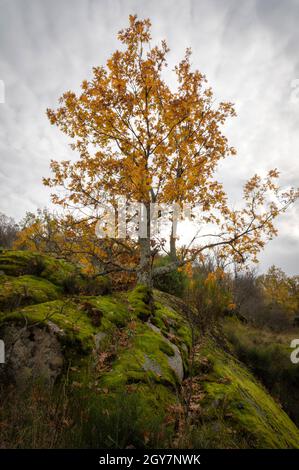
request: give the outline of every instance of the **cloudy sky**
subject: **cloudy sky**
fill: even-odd
[[[0,0],[0,102],[1,98],[1,84],[5,86],[5,102],[0,104],[0,210],[18,220],[27,212],[49,205],[49,192],[41,183],[42,176],[49,176],[49,160],[71,158],[66,138],[58,130],[50,125],[45,115],[46,107],[56,107],[58,97],[68,89],[77,91],[82,80],[91,76],[92,66],[103,64],[118,44],[116,32],[126,26],[129,14],[137,13],[141,17],[150,17],[153,24],[153,42],[166,38],[171,49],[168,62],[170,67],[181,58],[186,47],[192,46],[194,67],[205,73],[217,99],[234,101],[238,115],[227,126],[226,133],[230,141],[238,150],[238,157],[222,163],[219,173],[233,205],[239,202],[243,183],[255,172],[263,173],[276,166],[281,172],[281,184],[299,186],[299,27],[299,0],[150,0]],[[261,272],[274,262],[291,274],[299,273],[299,203],[278,222],[279,237],[270,243],[261,257]]]

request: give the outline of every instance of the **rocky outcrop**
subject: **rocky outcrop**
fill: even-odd
[[[167,435],[175,436],[181,411],[185,407],[184,390],[187,390],[193,429],[199,432],[202,426],[208,427],[216,443],[220,426],[222,436],[227,437],[222,446],[283,448],[288,447],[299,447],[299,431],[279,406],[243,364],[239,362],[213,337],[202,338],[190,362],[192,346],[192,332],[185,315],[185,306],[179,299],[158,291],[154,291],[154,309],[148,307],[148,290],[142,285],[130,292],[101,295],[88,295],[66,292],[62,282],[63,274],[56,274],[61,261],[47,259],[47,270],[41,262],[39,275],[37,270],[32,274],[32,256],[25,252],[22,260],[22,252],[5,252],[0,259],[0,267],[4,273],[0,277],[0,289],[2,305],[0,315],[0,338],[6,342],[6,364],[0,364],[1,381],[16,383],[18,388],[35,380],[42,380],[49,386],[55,387],[67,372],[68,382],[76,388],[86,387],[86,371],[88,371],[87,392],[91,381],[95,384],[97,394],[113,408],[117,396],[133,397],[138,405],[136,425],[143,429],[140,435],[147,436],[149,432],[147,425],[156,415],[167,430]],[[27,283],[30,279],[30,296],[18,305],[11,305],[5,296],[12,298],[14,287]],[[12,260],[17,260],[14,267]]]

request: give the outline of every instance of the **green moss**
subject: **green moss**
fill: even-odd
[[[62,293],[61,289],[53,284],[49,280],[39,278],[31,275],[24,275],[16,278],[9,276],[0,276],[0,310],[12,310],[22,305],[41,303],[56,299],[60,297]]]
[[[39,276],[48,280],[57,285],[62,286],[67,278],[77,272],[77,268],[73,264],[69,263],[62,259],[57,259],[46,255],[28,251],[17,251],[5,250],[0,253],[0,271],[3,271],[5,274],[13,276],[18,276],[26,274]]]
[[[168,342],[162,341],[160,345],[160,350],[165,354],[170,357],[171,357],[175,355],[174,350]]]
[[[104,332],[109,332],[116,328],[122,328],[126,326],[129,321],[133,318],[133,315],[126,306],[124,298],[115,294],[114,296],[110,295],[104,296],[93,296],[91,297],[81,296],[80,299],[81,304],[86,308],[89,305],[94,308],[98,310],[101,314],[100,326],[100,330]]]
[[[107,294],[111,292],[111,283],[108,277],[102,276],[95,278],[91,277],[79,272],[74,272],[66,277],[63,281],[63,287],[66,294],[86,295],[93,296],[99,295],[103,295]]]
[[[152,319],[151,318],[151,323],[161,330],[163,332],[167,333],[167,328],[166,328],[164,323],[160,317],[158,315],[154,315]]]
[[[120,390],[104,393],[92,390],[88,386],[77,390],[73,400],[75,407],[73,415],[75,423],[82,423],[82,427],[79,431],[75,428],[76,441],[77,445],[75,447],[72,438],[71,443],[72,447],[89,448],[111,448],[122,449],[132,445],[136,448],[159,448],[163,442],[169,442],[169,438],[173,431],[173,424],[166,419],[168,408],[176,402],[176,397],[163,386],[157,384],[154,389],[144,383],[132,386],[131,385]],[[82,420],[82,408],[84,412],[85,420]]]
[[[181,338],[182,343],[186,345],[188,348],[190,350],[192,346],[192,334],[191,329],[190,327],[186,325],[183,325],[179,327],[177,331],[177,335]]]
[[[177,377],[169,365],[167,357],[173,354],[172,348],[166,342],[160,334],[154,331],[147,324],[137,323],[133,338],[132,338],[129,346],[125,349],[119,352],[119,356],[113,365],[111,370],[102,376],[101,381],[102,385],[114,389],[116,389],[127,384],[140,382],[147,384],[161,383],[175,388],[177,384]]]
[[[185,319],[179,311],[175,311],[170,307],[166,303],[166,305],[159,301],[156,301],[154,313],[151,322],[160,329],[162,333],[178,346],[183,356],[186,356],[186,352],[190,351],[192,344],[192,332],[190,327]]]
[[[212,365],[211,370],[202,378],[205,395],[202,403],[205,415],[210,420],[216,419],[221,411],[226,421],[227,427],[244,438],[249,447],[268,448],[299,448],[299,431],[291,420],[263,387],[244,366],[227,353],[222,350],[211,340],[206,340],[197,355],[195,360],[200,361],[204,356]]]
[[[25,251],[16,251],[4,250],[0,252],[0,271],[2,271],[8,275],[17,276],[25,274],[32,274],[32,272],[28,272],[29,268],[28,267],[34,258],[35,256],[31,252]]]
[[[170,437],[173,432],[173,423],[167,423],[167,414],[168,416],[170,406],[173,406],[178,403],[178,398],[174,393],[162,384],[155,384],[154,387],[150,384],[138,384],[135,388],[131,386],[130,389],[130,395],[138,405],[138,412],[137,423],[138,427],[142,432],[143,436],[148,436],[150,441],[146,444],[153,448],[157,448]],[[152,436],[154,436],[158,440],[154,441]]]
[[[79,305],[70,300],[55,300],[57,301],[47,302],[18,309],[10,313],[0,313],[0,324],[12,321],[32,325],[47,325],[51,322],[58,326],[62,330],[61,341],[66,347],[71,346],[83,353],[90,352],[94,345],[94,335],[98,330],[94,327],[86,314],[81,310]]]
[[[152,313],[150,304],[151,302],[151,292],[149,288],[143,285],[139,285],[128,294],[128,300],[136,316],[143,321],[148,320]]]
[[[63,287],[65,293],[70,294],[101,295],[111,292],[111,284],[109,278],[104,276],[93,278],[83,274],[78,267],[62,259],[58,259],[48,255],[27,251],[21,251],[5,250],[0,252],[0,272],[2,271],[6,274],[11,276],[34,275],[48,280],[58,286]]]

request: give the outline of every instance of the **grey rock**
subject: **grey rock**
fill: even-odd
[[[162,336],[164,341],[168,343],[172,348],[174,352],[174,356],[167,356],[168,363],[170,367],[174,372],[181,383],[184,377],[184,370],[182,357],[178,347],[164,336],[159,328],[152,324],[153,323],[147,322],[148,326],[154,331]]]
[[[1,336],[5,344],[6,360],[5,364],[1,365],[0,374],[2,380],[10,381],[16,383],[18,387],[24,386],[28,380],[42,379],[50,386],[54,385],[55,380],[62,371],[63,363],[63,355],[61,350],[61,346],[56,334],[50,329],[42,328],[37,326],[27,327],[22,327],[12,324],[2,327],[1,332]]]
[[[47,325],[50,332],[61,337],[65,336],[65,332],[54,323],[48,320]]]
[[[180,382],[182,382],[184,375],[183,361],[182,360],[181,354],[177,346],[167,340],[169,344],[170,344],[174,351],[174,356],[168,356],[168,361],[169,365],[175,373]]]
[[[164,337],[164,336],[159,328],[150,322],[147,322],[147,324],[152,330],[161,335]]]
[[[158,375],[162,375],[162,370],[159,364],[155,361],[150,358],[145,354],[144,357],[143,369],[146,371],[151,371],[157,374]]]

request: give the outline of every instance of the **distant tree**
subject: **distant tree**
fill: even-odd
[[[237,311],[248,320],[256,322],[257,319],[260,320],[265,307],[265,299],[263,291],[259,282],[256,269],[247,267],[245,270],[241,270],[237,269],[232,277],[232,289],[234,301]]]
[[[28,212],[20,224],[20,230],[14,243],[14,247],[18,249],[25,249],[45,253],[64,258],[70,261],[80,265],[84,272],[94,277],[113,273],[113,287],[122,288],[127,285],[131,285],[136,279],[134,267],[137,261],[135,249],[128,243],[116,244],[110,239],[99,239],[96,234],[95,224],[96,220],[87,220],[82,218],[75,220],[71,214],[58,214],[50,212],[48,209],[38,210],[36,214]],[[126,264],[127,267],[132,266],[132,271],[125,271],[119,267],[119,263]]]
[[[17,234],[19,230],[18,224],[15,222],[13,218],[9,217],[2,213],[0,213],[0,248],[5,248],[7,249],[11,248],[16,238]]]
[[[259,282],[264,294],[266,304],[274,309],[276,305],[285,312],[286,317],[292,319],[299,310],[298,295],[299,289],[298,276],[290,277],[280,268],[273,265],[269,269],[265,275],[260,276]]]
[[[299,312],[299,276],[287,276],[282,269],[272,265],[265,274],[258,276],[255,269],[247,269],[243,271],[237,271],[232,282],[232,289],[237,310],[247,319],[257,325],[262,326],[266,325],[275,330],[280,330],[290,328]]]
[[[46,209],[38,209],[36,213],[27,212],[25,216],[20,223],[20,230],[14,244],[14,247],[20,249],[24,249],[46,253],[58,253],[59,249],[59,245],[58,241],[63,237],[62,231],[59,225],[58,219]]]
[[[107,67],[94,67],[92,79],[83,81],[81,95],[67,90],[60,100],[60,108],[47,111],[51,123],[56,125],[72,139],[72,148],[80,154],[78,161],[51,161],[53,177],[44,179],[46,185],[64,190],[53,195],[53,202],[75,210],[93,223],[98,209],[108,203],[117,210],[117,196],[124,196],[132,203],[141,203],[144,210],[136,221],[136,227],[140,227],[140,217],[144,220],[145,230],[138,233],[136,247],[138,259],[135,269],[139,282],[151,287],[154,277],[163,275],[191,262],[214,247],[222,248],[222,257],[233,256],[238,263],[250,258],[256,261],[259,251],[277,233],[272,221],[298,197],[298,192],[293,189],[282,193],[275,181],[278,177],[278,170],[271,170],[264,179],[255,174],[244,186],[244,208],[239,210],[229,209],[222,185],[214,178],[219,161],[236,153],[222,132],[222,127],[228,118],[235,115],[233,105],[227,101],[216,105],[211,88],[207,88],[205,76],[197,70],[192,70],[190,61],[191,51],[187,50],[183,59],[174,69],[177,85],[172,89],[164,80],[168,47],[164,40],[160,46],[151,47],[150,20],[138,20],[136,16],[130,16],[129,27],[121,31],[118,36],[123,46],[122,50],[116,50],[107,62]],[[168,216],[171,222],[168,253],[171,261],[165,266],[155,266],[154,258],[159,250],[166,249],[165,238],[160,239],[152,233],[150,209],[152,203],[169,205]],[[180,207],[190,204],[202,233],[194,234],[193,245],[176,247],[176,226],[178,219],[174,207]],[[109,270],[132,270],[132,266],[116,262],[111,256],[109,265],[105,254],[104,259]],[[115,238],[114,244],[124,243]]]

